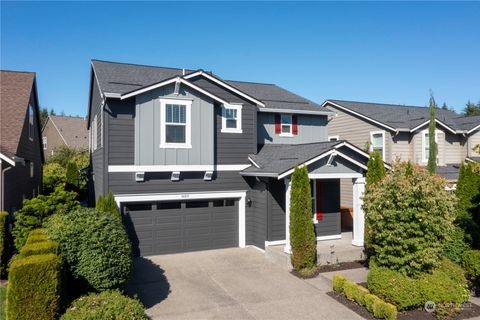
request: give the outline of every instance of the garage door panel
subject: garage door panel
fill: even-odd
[[[189,203],[184,202],[174,208],[167,203],[133,205],[131,208],[150,208],[154,210],[133,210],[124,214],[129,235],[135,248],[135,254],[148,255],[172,253],[231,247],[238,246],[238,200],[233,201],[217,200],[216,204],[220,203],[224,204],[228,203],[233,205],[214,206],[212,200],[203,200]],[[204,206],[208,203],[208,207]]]

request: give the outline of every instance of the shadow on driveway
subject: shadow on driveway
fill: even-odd
[[[149,308],[161,302],[167,298],[170,293],[170,285],[165,275],[165,271],[158,265],[149,260],[142,257],[134,258],[132,276],[127,287],[127,293],[131,296],[138,297],[145,307]]]

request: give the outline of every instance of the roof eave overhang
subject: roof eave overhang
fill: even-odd
[[[278,174],[276,173],[271,173],[257,172],[259,173],[253,172],[240,172],[240,175],[245,176],[262,177],[278,178]]]
[[[478,129],[480,129],[480,124],[467,131],[465,132],[468,134],[469,134]]]
[[[259,106],[258,110],[259,112],[272,113],[287,113],[296,114],[317,115],[327,115],[335,116],[335,112],[331,111],[324,111],[308,110],[290,109],[272,108],[264,107],[260,108]]]
[[[11,158],[6,155],[2,153],[0,153],[0,160],[2,160],[8,163],[12,166],[16,166],[16,164],[24,164],[25,162],[25,160],[23,158],[15,156],[12,158]]]
[[[465,132],[464,130],[456,130],[447,125],[441,121],[437,119],[435,119],[435,122],[446,129],[450,132],[454,134],[461,134]],[[409,131],[412,132],[416,131],[426,125],[431,121],[429,120],[427,120]]]

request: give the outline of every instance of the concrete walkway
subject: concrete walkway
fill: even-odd
[[[363,319],[324,293],[331,291],[331,278],[333,274],[327,273],[311,280],[300,280],[277,265],[269,262],[263,253],[254,248],[234,248],[230,249],[208,251],[171,255],[165,255],[146,258],[139,258],[134,261],[134,274],[128,289],[129,294],[138,296],[147,308],[147,314],[154,319],[324,319]],[[362,273],[362,269],[358,269],[350,275],[346,274],[347,278],[356,277],[350,280],[362,279],[367,275]]]

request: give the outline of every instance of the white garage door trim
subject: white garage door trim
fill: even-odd
[[[245,246],[245,215],[246,191],[236,191],[234,192],[222,192],[200,193],[171,193],[153,194],[119,195],[114,196],[117,204],[120,208],[122,203],[133,202],[169,201],[172,200],[187,200],[210,199],[239,198],[239,247],[244,248]]]

